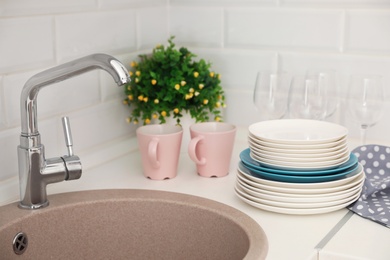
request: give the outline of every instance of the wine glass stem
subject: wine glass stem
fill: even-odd
[[[362,145],[366,145],[366,138],[367,128],[366,126],[362,126],[360,132],[361,130],[361,139]]]

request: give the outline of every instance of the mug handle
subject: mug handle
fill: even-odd
[[[148,158],[154,168],[159,168],[160,166],[160,162],[158,161],[157,154],[157,150],[159,142],[160,141],[156,138],[154,138],[149,142],[148,147]]]
[[[205,165],[206,163],[206,158],[202,157],[204,158],[198,159],[198,157],[196,155],[196,147],[200,141],[202,141],[204,138],[204,136],[200,135],[196,137],[195,137],[192,139],[191,140],[188,147],[188,152],[190,157],[196,164],[201,165]]]

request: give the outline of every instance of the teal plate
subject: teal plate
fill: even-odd
[[[358,168],[355,168],[355,170],[351,171],[340,172],[336,174],[329,175],[315,176],[301,176],[285,175],[272,173],[248,168],[242,161],[239,164],[239,169],[249,175],[259,178],[276,181],[282,182],[297,183],[313,183],[326,182],[338,180],[349,177],[355,175],[359,173]]]
[[[250,156],[250,148],[247,148],[240,153],[240,158],[244,165],[253,170],[257,170],[263,172],[272,173],[281,175],[296,176],[317,176],[334,175],[342,172],[347,174],[354,171],[358,166],[358,159],[352,152],[348,161],[336,167],[330,169],[305,171],[303,170],[294,170],[278,169],[267,166],[262,163],[255,160]]]

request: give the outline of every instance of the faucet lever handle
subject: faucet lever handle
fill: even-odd
[[[65,137],[65,143],[67,147],[69,156],[73,156],[73,142],[70,127],[69,118],[67,117],[62,117],[63,128]]]

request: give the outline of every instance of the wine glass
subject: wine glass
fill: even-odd
[[[253,98],[253,102],[265,119],[279,119],[283,118],[287,111],[287,101],[289,86],[289,82],[290,78],[287,72],[281,71],[262,71],[257,73],[257,76],[254,91]]]
[[[294,76],[291,83],[288,100],[288,106],[289,114],[290,118],[313,119],[318,120],[322,120],[325,118],[327,111],[327,97],[325,89],[318,79],[305,76]]]
[[[374,126],[380,120],[383,115],[384,109],[384,90],[382,80],[382,76],[378,75],[350,75],[347,105],[349,114],[349,115],[360,124],[361,134],[361,141],[363,145],[366,143],[366,133],[368,128]]]
[[[333,70],[323,69],[309,69],[306,73],[306,79],[312,79],[318,82],[318,88],[322,90],[320,91],[326,96],[325,100],[326,104],[325,113],[322,118],[323,120],[332,116],[337,110],[339,106],[340,100],[339,87],[338,76],[337,72]]]

